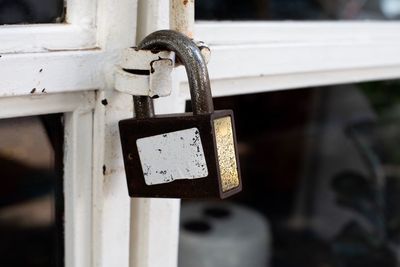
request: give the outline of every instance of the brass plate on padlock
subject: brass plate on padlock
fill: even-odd
[[[234,141],[231,116],[219,118],[214,120],[215,140],[216,138],[217,152],[219,165],[221,178],[222,187],[222,191],[225,192],[235,188],[239,186],[239,176],[238,172]]]

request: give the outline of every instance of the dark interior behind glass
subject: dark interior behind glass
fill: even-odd
[[[6,119],[0,120],[0,222],[0,266],[15,267],[23,266],[30,267],[45,267],[64,266],[64,207],[62,171],[63,167],[63,135],[62,114],[48,115]]]
[[[64,14],[65,16],[64,5],[64,0],[0,0],[0,24],[24,24],[47,23],[59,23],[63,22]]]
[[[400,80],[385,81],[291,90],[217,98],[214,99],[215,109],[234,109],[243,183],[243,192],[229,200],[256,211],[263,216],[270,226],[273,241],[270,248],[265,248],[265,254],[272,254],[270,267],[374,267],[378,266],[395,267],[399,264],[397,253],[400,247]],[[181,231],[192,231],[192,236],[201,235],[205,239],[213,230],[206,220],[197,222],[206,232],[187,227],[187,222],[181,220]],[[199,214],[193,218],[207,218]],[[189,102],[186,110],[192,109]]]
[[[392,20],[400,18],[400,1],[396,0],[250,0],[246,1],[234,0],[196,0],[196,19],[199,20]]]

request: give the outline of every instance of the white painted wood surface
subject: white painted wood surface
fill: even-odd
[[[360,82],[383,80],[400,78],[400,67],[393,67],[371,68],[365,68],[345,70],[340,70],[302,73],[298,73],[278,75],[265,75],[245,77],[235,77],[224,79],[217,79],[211,81],[212,92],[214,97],[222,96],[246,94],[267,92],[279,90],[284,90],[318,86],[325,86],[337,84],[355,83]],[[185,98],[189,98],[189,90],[187,82],[184,80],[180,85],[180,95]]]
[[[91,90],[102,87],[105,83],[102,68],[104,65],[104,55],[97,51],[79,51],[69,52],[63,51],[61,52],[42,53],[4,54],[0,57],[0,68],[2,71],[0,82],[0,96],[10,96],[49,93],[69,92],[74,91]]]
[[[79,25],[80,27],[91,28],[95,29],[97,23],[100,18],[97,13],[97,10],[101,4],[101,2],[97,0],[66,0],[66,23],[74,25]]]
[[[216,45],[265,44],[281,44],[285,45],[292,44],[304,44],[313,45],[317,44],[348,43],[355,45],[359,43],[372,42],[394,42],[399,43],[400,37],[394,33],[400,31],[400,22],[376,21],[331,21],[313,22],[307,21],[255,22],[237,22],[227,21],[223,22],[203,21],[197,21],[195,27],[196,38],[206,41],[210,45]]]
[[[400,31],[400,22],[276,22],[269,23],[261,22],[200,22],[195,26],[196,36],[210,45],[212,52],[211,60],[208,65],[212,84],[213,95],[218,96],[259,92],[315,86],[387,79],[400,78],[400,54],[396,52],[400,47],[400,36],[395,33]],[[189,98],[185,73],[181,71],[179,77],[182,82],[180,92],[184,97]]]
[[[92,142],[93,138],[92,134],[93,124],[93,110],[84,110],[78,109],[71,113],[66,113],[64,118],[65,128],[64,161],[64,184],[65,206],[64,214],[65,222],[65,266],[84,267],[92,265],[92,231],[93,219],[91,215],[93,206],[92,197]]]
[[[95,103],[94,100],[94,93],[90,91],[86,91],[82,92],[69,93],[57,94],[51,94],[31,95],[20,97],[0,97],[0,104],[1,108],[0,113],[0,119],[24,116],[71,112],[79,109],[84,111],[93,109]]]
[[[390,72],[392,77],[400,77],[392,71],[400,65],[400,54],[396,52],[400,46],[400,22],[365,22],[319,23],[315,22],[301,23],[288,22],[274,23],[249,22],[245,23],[222,23],[198,23],[195,28],[196,38],[201,39],[210,44],[212,49],[212,56],[209,66],[210,77],[219,84],[230,84],[245,78],[253,84],[262,79],[281,80],[277,86],[275,82],[265,84],[269,88],[258,87],[258,91],[300,87],[316,84],[322,71],[324,78],[324,84],[349,82],[354,80],[354,73],[369,73],[364,76],[357,75],[360,79],[367,76],[369,81],[386,78]],[[10,26],[0,27],[0,35],[4,41],[0,45],[0,52],[3,46],[4,51],[42,52],[43,53],[1,54],[0,63],[0,72],[4,74],[0,84],[0,96],[27,95],[40,81],[49,92],[59,92],[76,91],[100,88],[111,89],[113,84],[112,67],[119,59],[120,51],[115,48],[109,49],[107,40],[113,36],[122,36],[125,31],[130,31],[122,20],[114,23],[114,30],[107,32],[108,21],[99,18],[96,35],[92,29],[73,25],[52,25],[17,27]],[[148,32],[168,27],[168,20],[162,7],[168,9],[168,3],[160,1],[146,1],[139,5],[144,6],[143,16],[137,19],[142,23],[139,31]],[[113,14],[113,7],[105,11],[103,5],[111,5],[105,0],[99,0],[98,13],[110,18],[107,13]],[[219,88],[217,94],[248,93],[244,88],[239,92],[234,88],[226,87],[223,93]],[[135,25],[134,16],[125,10],[117,20],[125,16]],[[15,40],[19,40],[23,47],[14,46]],[[40,74],[36,72],[42,68],[47,71]],[[42,39],[43,31],[48,37]],[[93,41],[93,36],[97,36],[97,40]],[[113,44],[124,49],[122,45]],[[186,75],[181,75],[183,81]],[[124,2],[117,4],[123,6]],[[391,70],[385,75],[387,69]]]
[[[131,238],[131,267],[163,266],[177,267],[178,245],[179,222],[180,202],[178,199],[149,199],[136,199],[132,201],[132,215]]]
[[[113,72],[122,49],[133,46],[135,42],[136,26],[136,14],[137,2],[133,0],[99,0],[97,8],[97,42],[105,59],[100,65],[101,69],[99,75],[104,79],[100,87],[102,90],[97,93],[94,121],[93,136],[93,215],[92,266],[101,267],[117,266],[128,267],[130,255],[130,199],[128,195],[121,150],[118,127],[118,121],[125,118],[132,117],[132,97],[113,90]]]
[[[170,267],[177,267],[180,203],[180,199],[144,199],[137,198],[131,200],[131,252],[130,267],[157,267],[161,266]],[[156,30],[169,28],[169,2],[165,0],[138,0],[138,16],[137,41],[141,40],[148,34]],[[173,82],[173,89],[171,95],[167,98],[162,98],[156,102],[155,107],[156,113],[183,112],[185,103],[177,92],[178,83],[175,79]]]
[[[191,38],[194,38],[195,8],[195,1],[193,0],[188,1],[176,0],[170,0],[170,17],[169,15],[170,21],[170,29],[177,31]]]
[[[26,26],[14,25],[0,26],[0,38],[2,41],[0,44],[0,53],[18,53],[41,52],[50,52],[70,50],[74,50],[91,49],[96,47],[96,32],[94,28],[68,24],[45,24],[43,25],[24,25]]]
[[[65,113],[64,121],[65,129],[64,161],[65,223],[65,266],[68,267],[84,267],[91,266],[92,252],[92,188],[92,133],[93,111],[95,103],[95,96],[94,92],[79,92],[75,93],[33,95],[18,97],[6,97],[0,98],[0,119],[7,118],[55,113]]]
[[[132,117],[132,98],[122,94],[118,93],[103,91],[98,93],[94,118],[94,122],[93,141],[94,145],[93,155],[94,159],[93,168],[93,236],[91,250],[92,248],[93,266],[99,266],[103,267],[114,266],[129,267],[130,243],[129,235],[130,229],[130,199],[128,195],[118,128],[118,121],[123,118]],[[107,106],[102,105],[102,100],[107,100]]]
[[[69,0],[65,2],[67,7],[66,23],[54,24],[10,25],[4,25],[0,26],[0,38],[2,41],[0,44],[0,53],[18,53],[41,52],[50,52],[66,50],[90,49],[96,47],[96,12],[98,0]]]

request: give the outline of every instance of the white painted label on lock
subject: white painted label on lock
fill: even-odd
[[[204,178],[208,176],[208,170],[199,131],[196,127],[183,130],[157,135],[138,139],[136,142],[146,185],[151,185],[168,183],[180,179],[191,179]]]

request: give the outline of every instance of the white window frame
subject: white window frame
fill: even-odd
[[[122,0],[117,2],[109,0],[67,0],[67,23],[61,24],[23,25],[0,26],[0,35],[2,39],[0,46],[0,69],[3,79],[0,85],[0,118],[9,118],[29,115],[65,112],[65,149],[64,153],[65,215],[65,267],[111,266],[129,266],[130,200],[128,196],[120,152],[117,121],[125,117],[132,117],[132,104],[131,97],[113,92],[112,81],[114,65],[118,62],[120,49],[134,45],[135,40],[136,24],[136,0]],[[101,102],[106,96],[109,103],[107,110]],[[103,166],[107,166],[108,170],[103,172]],[[127,104],[123,107],[124,100]]]
[[[0,26],[0,38],[2,41],[0,44],[0,53],[18,53],[41,52],[46,52],[67,50],[88,49],[95,47],[97,43],[96,36],[96,14],[97,0],[66,0],[66,7],[67,13],[65,18],[65,22],[56,24],[6,25]]]
[[[66,204],[66,266],[98,266],[102,267],[117,266],[172,267],[177,265],[179,214],[179,200],[152,199],[128,199],[118,134],[117,121],[133,115],[131,97],[117,93],[113,89],[113,67],[118,62],[121,49],[134,45],[137,33],[139,37],[158,29],[169,28],[168,0],[67,0],[67,23],[57,24],[0,26],[0,94],[1,118],[60,112],[66,112],[65,190]],[[195,26],[195,38],[210,44],[212,52],[209,68],[214,96],[222,96],[353,82],[400,78],[400,22],[200,22]],[[156,109],[158,113],[183,111],[188,94],[185,72],[181,68],[176,73],[173,95],[156,101]],[[107,107],[100,103],[107,98]]]
[[[95,105],[95,96],[94,92],[79,92],[75,93],[67,93],[36,96],[10,97],[6,97],[0,98],[0,105],[3,109],[0,113],[0,119],[56,113],[64,113],[65,142],[64,147],[64,185],[65,215],[64,213],[65,223],[64,229],[65,235],[65,266],[91,266],[91,256],[92,236],[91,231],[92,219],[91,213],[92,207],[92,165],[92,145],[93,113]]]
[[[212,49],[212,55],[209,68],[214,96],[251,93],[306,87],[400,78],[400,55],[397,51],[400,47],[400,22],[217,22],[198,22],[195,29],[196,37],[209,43]],[[181,89],[182,94],[187,96],[187,83],[183,82]]]

